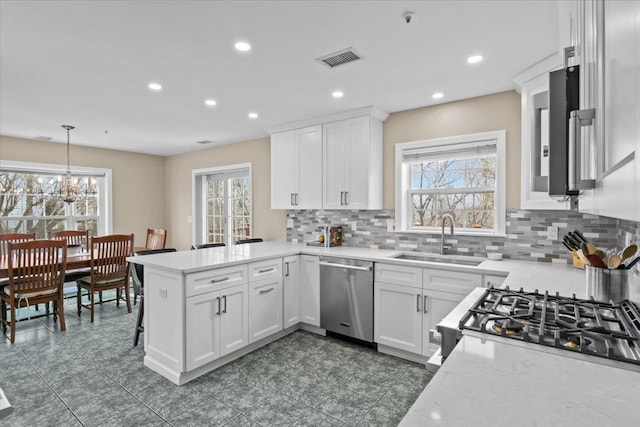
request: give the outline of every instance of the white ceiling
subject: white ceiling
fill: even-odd
[[[44,134],[59,142],[66,140],[62,124],[76,125],[70,141],[74,144],[164,155],[178,154],[204,147],[194,142],[209,139],[224,144],[266,136],[266,127],[371,105],[393,112],[513,89],[512,76],[558,49],[557,1],[303,1],[19,1],[1,0],[0,5],[0,134],[28,138]],[[365,59],[330,70],[317,62],[315,58],[349,47],[355,48]],[[243,39],[254,47],[247,54],[235,51],[234,42]],[[466,64],[467,56],[482,53],[484,62],[474,65]],[[412,23],[407,25],[400,15],[408,9],[416,13]],[[151,92],[146,85],[153,80],[163,84],[162,92]],[[339,101],[331,97],[334,89],[342,89],[346,95]],[[218,104],[213,108],[204,106],[205,98],[214,98]],[[446,97],[435,102],[430,95],[440,90]],[[249,110],[259,112],[258,120],[247,119]]]

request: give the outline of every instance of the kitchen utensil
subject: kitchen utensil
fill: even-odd
[[[574,251],[575,249],[571,246],[564,240],[562,241],[564,242],[562,242],[565,247],[570,251]]]
[[[600,257],[594,254],[588,254],[587,257],[592,266],[600,268],[607,268],[607,266]]]
[[[616,269],[621,263],[621,258],[619,255],[615,254],[610,256],[608,262],[608,267],[611,269]]]
[[[580,231],[578,230],[574,230],[573,234],[582,242],[584,242],[586,243],[587,241]]]
[[[606,254],[601,250],[597,249],[599,250],[597,250],[593,253],[598,256],[602,259],[606,258]]]
[[[577,250],[580,249],[580,242],[573,237],[568,234],[563,237]]]
[[[588,266],[586,268],[587,295],[592,296],[597,301],[603,301],[605,302],[612,301],[616,303],[629,298],[629,288],[630,283],[628,270],[613,270]]]
[[[592,242],[588,241],[587,240],[586,245],[587,245],[589,249],[589,253],[596,253],[594,252],[598,249],[597,248]]]
[[[634,243],[624,248],[621,255],[621,261],[623,261],[629,258],[634,256],[638,251],[638,245]]]
[[[639,260],[640,262],[640,256],[635,256],[637,257],[633,258],[631,262],[625,264],[625,268],[627,269],[631,269]]]

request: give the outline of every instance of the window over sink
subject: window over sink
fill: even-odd
[[[443,215],[448,214],[454,218],[455,231],[459,234],[494,235],[505,234],[505,131],[482,133],[396,144],[396,231],[409,232],[440,233]]]

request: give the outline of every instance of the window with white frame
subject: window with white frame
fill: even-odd
[[[38,239],[47,238],[52,231],[71,230],[88,230],[92,236],[110,233],[109,195],[107,190],[110,186],[110,170],[89,168],[73,169],[73,184],[77,191],[76,201],[72,203],[65,203],[62,196],[65,166],[5,161],[0,164],[0,233],[35,233]]]
[[[448,214],[454,218],[456,233],[473,234],[504,234],[505,212],[505,135],[503,131],[485,133],[398,144],[396,146],[396,217],[398,231],[433,232],[440,231],[443,215]]]
[[[214,168],[193,170],[194,202],[194,243],[222,243],[231,244],[240,239],[251,237],[252,228],[251,217],[252,207],[251,184],[251,164],[242,164]]]

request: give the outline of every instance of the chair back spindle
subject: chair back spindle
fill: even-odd
[[[148,229],[146,239],[145,248],[149,250],[154,249],[164,249],[166,245],[167,235],[167,229]]]
[[[5,256],[9,254],[8,245],[9,242],[13,243],[17,243],[30,241],[35,240],[35,233],[9,233],[5,234],[0,234],[0,256]]]

